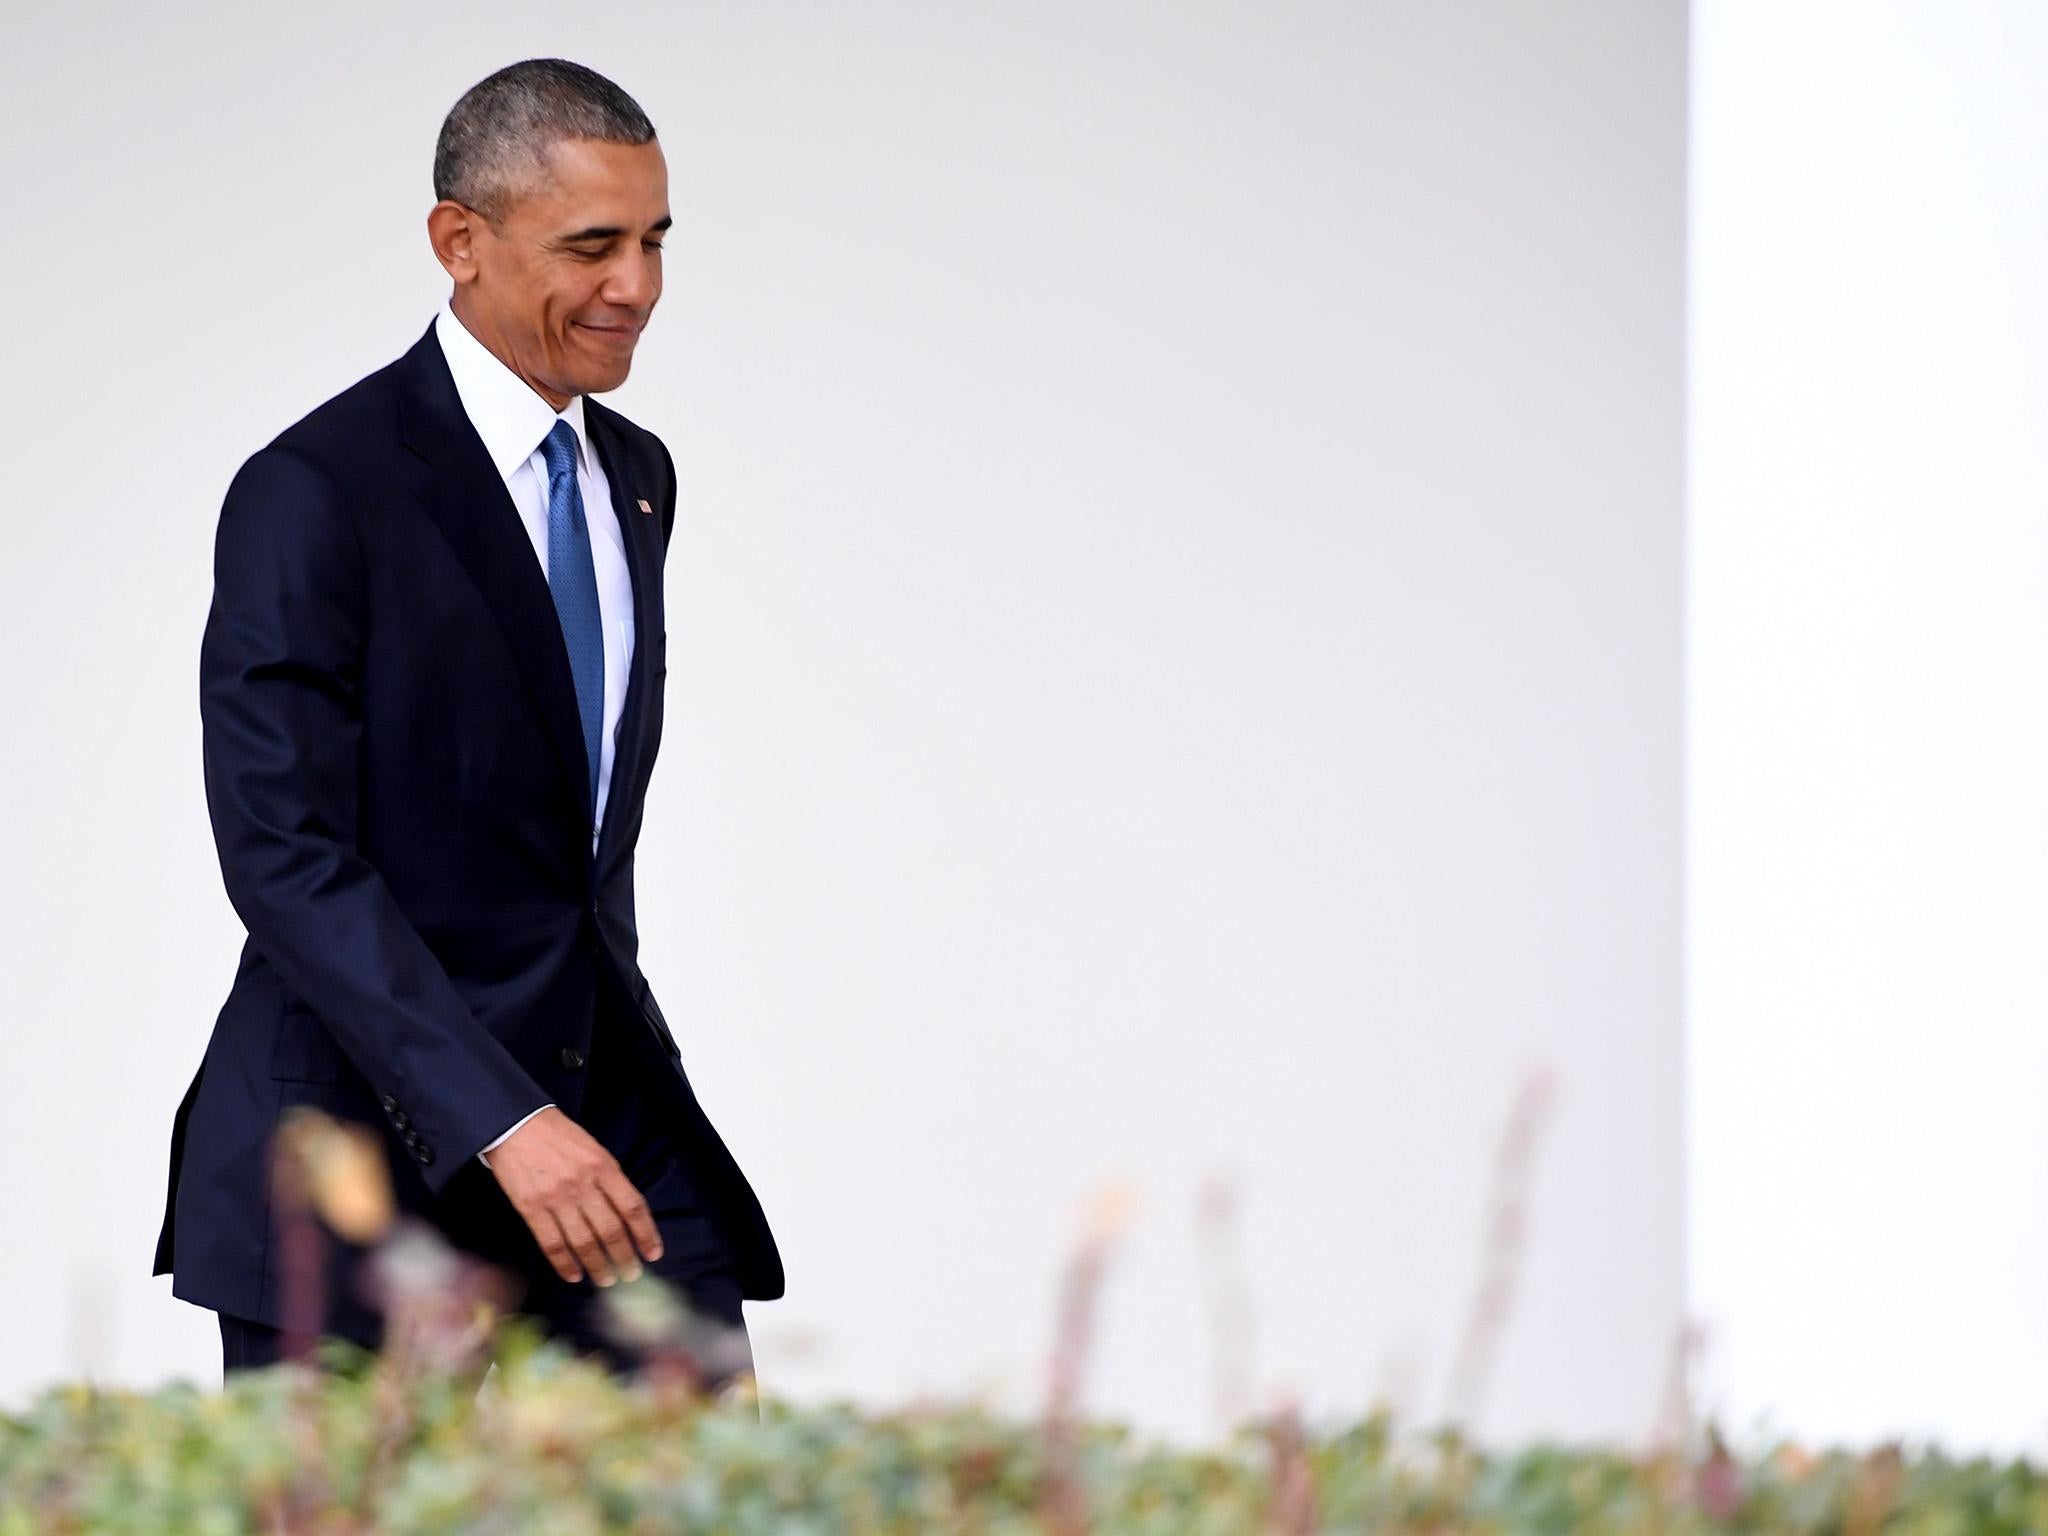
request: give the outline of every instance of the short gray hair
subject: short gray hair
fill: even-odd
[[[612,81],[585,66],[560,58],[533,58],[501,68],[467,90],[444,119],[435,148],[432,177],[436,198],[456,201],[481,213],[495,226],[521,197],[538,189],[545,179],[547,151],[564,139],[591,139],[634,146],[654,140],[655,128],[637,103]]]

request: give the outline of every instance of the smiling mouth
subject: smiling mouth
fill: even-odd
[[[598,326],[582,322],[575,322],[580,327],[616,344],[631,343],[637,336],[638,332],[636,328]]]

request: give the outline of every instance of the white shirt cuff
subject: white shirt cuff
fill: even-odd
[[[551,1103],[546,1104],[524,1116],[507,1130],[479,1151],[478,1156],[485,1166],[489,1166],[488,1159],[484,1154],[494,1150],[529,1120],[546,1108],[553,1107]]]

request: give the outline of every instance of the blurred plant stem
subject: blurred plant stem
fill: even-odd
[[[1110,1251],[1127,1226],[1137,1197],[1129,1182],[1118,1180],[1103,1184],[1089,1196],[1083,1230],[1068,1263],[1061,1288],[1042,1434],[1043,1465],[1039,1493],[1039,1515],[1052,1536],[1086,1536],[1090,1529],[1089,1502],[1079,1462],[1079,1391],[1091,1339],[1096,1302]]]
[[[1496,1154],[1480,1279],[1455,1356],[1447,1390],[1446,1420],[1470,1430],[1475,1429],[1512,1304],[1528,1225],[1529,1191],[1538,1139],[1546,1126],[1557,1094],[1554,1076],[1548,1067],[1541,1065],[1524,1076]]]

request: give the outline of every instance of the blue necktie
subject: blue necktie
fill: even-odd
[[[590,539],[576,472],[576,432],[568,421],[558,419],[541,447],[548,465],[548,580],[567,646],[589,765],[589,805],[594,821],[601,756],[601,736],[604,702],[604,659],[602,625]]]

